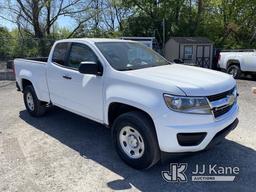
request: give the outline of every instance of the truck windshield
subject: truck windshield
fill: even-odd
[[[102,53],[109,63],[113,68],[120,71],[131,70],[139,69],[144,68],[160,66],[169,64],[168,61],[158,54],[151,49],[139,43],[133,42],[98,42],[96,43],[95,43],[98,48]]]

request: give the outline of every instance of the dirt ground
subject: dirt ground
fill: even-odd
[[[256,173],[256,96],[252,95],[251,91],[251,87],[256,85],[256,81],[246,80],[238,80],[238,87],[240,95],[239,99],[240,111],[239,118],[240,122],[237,128],[229,134],[225,140],[214,148],[208,151],[178,158],[168,157],[161,163],[146,171],[138,171],[131,168],[126,165],[120,160],[113,147],[111,140],[109,129],[79,116],[58,108],[51,109],[45,117],[39,118],[30,117],[26,111],[23,103],[22,94],[16,91],[14,82],[0,81],[0,191],[22,191],[26,192],[33,191],[39,192],[52,191],[106,191],[121,190],[144,191],[241,191],[255,191],[256,183],[255,177]],[[161,172],[168,170],[170,162],[180,162],[188,164],[188,178],[195,164],[216,164],[224,166],[235,166],[239,167],[240,171],[234,182],[195,182],[189,181],[185,183],[168,183],[161,177]]]

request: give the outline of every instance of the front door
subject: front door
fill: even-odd
[[[210,67],[210,62],[211,46],[209,45],[197,45],[196,54],[196,64],[200,66],[201,67],[206,68],[210,68],[211,66]]]
[[[103,85],[103,77],[94,75],[87,74],[83,74],[79,73],[78,68],[82,61],[93,61],[98,62],[98,58],[91,48],[85,44],[77,43],[71,43],[69,47],[65,57],[65,61],[62,65],[58,63],[58,59],[55,59],[56,56],[53,52],[53,60],[49,68],[48,73],[48,82],[50,94],[52,102],[56,105],[67,109],[78,114],[88,117],[97,121],[102,122],[103,118],[103,97],[102,93]],[[57,46],[54,52],[57,52]]]

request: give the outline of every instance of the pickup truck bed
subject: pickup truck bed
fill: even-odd
[[[41,63],[39,64],[43,64],[43,62],[46,64],[48,60],[48,57],[31,57],[29,58],[24,58],[25,60],[38,61]]]
[[[50,101],[48,88],[47,83],[46,74],[47,62],[47,58],[27,58],[25,59],[15,59],[14,63],[15,65],[15,74],[19,74],[20,78],[16,79],[18,84],[22,86],[22,82],[19,81],[25,78],[28,82],[29,81],[33,82],[35,91],[36,91],[38,99],[42,101],[48,102]]]

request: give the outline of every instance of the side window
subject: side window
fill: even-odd
[[[70,44],[66,43],[58,43],[55,47],[52,58],[52,62],[54,62],[61,65],[65,65],[65,60],[66,54],[68,50],[68,45]]]
[[[67,66],[74,68],[78,68],[81,62],[88,61],[92,61],[96,62],[98,61],[97,57],[93,51],[87,46],[83,44],[75,43],[73,43],[71,47],[70,53]]]
[[[193,46],[184,46],[184,59],[192,59],[193,55]]]

